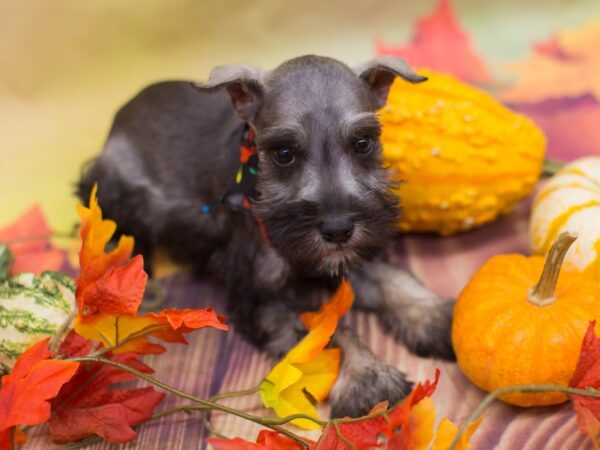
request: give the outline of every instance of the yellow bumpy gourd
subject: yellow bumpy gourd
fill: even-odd
[[[402,182],[396,189],[404,210],[398,225],[402,231],[433,232],[448,235],[463,231],[493,220],[501,214],[508,213],[516,202],[531,193],[540,175],[545,153],[545,138],[541,131],[528,119],[511,111],[483,91],[462,83],[450,76],[424,71],[419,71],[430,78],[426,82],[415,85],[397,78],[391,89],[386,106],[379,112],[383,126],[382,141],[385,160]]]

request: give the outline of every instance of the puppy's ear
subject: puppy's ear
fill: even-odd
[[[389,90],[396,76],[399,76],[408,81],[414,83],[419,83],[427,80],[427,77],[418,74],[402,59],[391,56],[381,56],[371,60],[354,69],[357,75],[365,81],[369,85],[375,99],[377,107],[380,108],[384,106],[388,95]]]
[[[221,88],[225,88],[230,96],[233,107],[238,116],[243,120],[251,123],[257,111],[264,94],[263,75],[263,71],[250,66],[235,64],[230,65],[224,65],[215,67],[210,73],[208,81],[204,83],[192,83],[195,88],[202,92],[212,92]]]

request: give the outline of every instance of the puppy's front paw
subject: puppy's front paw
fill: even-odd
[[[372,364],[353,368],[342,373],[330,395],[330,401],[332,406],[331,417],[359,417],[365,415],[378,403],[385,400],[389,401],[390,405],[394,404],[406,396],[412,390],[412,383],[407,380],[404,374],[392,367],[373,359]]]
[[[389,310],[386,314],[382,314],[380,317],[385,329],[397,339],[405,344],[411,352],[424,357],[435,357],[451,361],[456,359],[451,340],[451,329],[454,301],[449,300],[445,301],[440,300],[432,302],[423,302],[422,306],[418,300],[409,308],[403,308],[399,310]]]

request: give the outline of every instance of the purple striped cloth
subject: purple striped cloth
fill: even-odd
[[[478,267],[494,254],[515,252],[527,253],[526,233],[530,206],[524,202],[509,215],[491,224],[464,234],[448,238],[408,235],[397,240],[392,251],[396,263],[411,270],[430,287],[445,297],[455,297]],[[244,389],[256,386],[275,362],[253,348],[235,333],[206,329],[191,335],[189,346],[171,346],[166,354],[145,359],[156,371],[156,377],[178,388],[202,397],[208,397],[218,392]],[[474,437],[474,448],[480,450],[494,449],[517,450],[571,450],[592,448],[589,442],[577,429],[574,414],[568,406],[522,409],[497,402],[485,413],[485,418]],[[455,364],[416,357],[383,333],[374,316],[362,313],[351,313],[348,319],[358,330],[371,347],[383,360],[408,373],[410,380],[420,380],[433,377],[436,367],[441,369],[440,384],[432,398],[436,406],[437,420],[447,417],[459,424],[485,395],[463,376]],[[183,449],[208,448],[205,440],[207,433],[196,415],[179,414],[166,417],[139,427],[139,436],[136,441],[120,448],[159,449]],[[224,312],[223,292],[206,281],[193,280],[189,275],[181,273],[164,280],[168,295],[168,307],[214,307]],[[233,416],[217,413],[210,418],[215,430],[229,437],[237,436],[254,441],[261,427]],[[256,414],[273,415],[262,407],[259,397],[255,396],[226,400],[228,405]],[[25,450],[53,448],[42,426],[29,431],[30,439]],[[181,404],[182,400],[168,395],[159,410]],[[95,449],[118,448],[106,442],[89,447]],[[320,411],[325,417],[328,409],[325,405]]]

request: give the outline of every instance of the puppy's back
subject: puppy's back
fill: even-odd
[[[154,84],[144,89],[120,109],[116,114],[102,153],[86,165],[77,186],[77,194],[85,204],[95,182],[99,185],[98,198],[106,217],[116,220],[119,225],[119,231],[133,234],[137,239],[155,241],[166,215],[176,211],[179,204],[182,209],[214,200],[234,183],[239,160],[239,147],[244,124],[235,116],[226,93],[203,94],[196,91],[188,81],[170,81]]]

